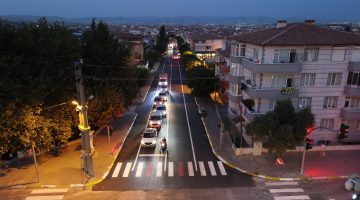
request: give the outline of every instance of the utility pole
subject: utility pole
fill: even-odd
[[[91,139],[92,137],[92,131],[90,131],[90,127],[88,126],[87,109],[87,104],[85,96],[83,83],[82,72],[82,63],[84,62],[80,58],[80,62],[76,62],[75,64],[76,86],[78,94],[78,100],[80,100],[80,105],[78,110],[79,112],[79,123],[78,127],[81,131],[82,146],[83,160],[83,164],[85,172],[90,176],[94,176],[93,162],[92,159],[94,149],[92,143]]]

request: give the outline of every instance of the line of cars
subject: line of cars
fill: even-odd
[[[146,147],[155,147],[159,131],[160,131],[163,119],[164,118],[166,118],[167,114],[166,104],[168,95],[168,78],[166,73],[162,73],[159,75],[159,79],[158,90],[157,89],[158,94],[154,99],[152,107],[150,112],[148,121],[147,126],[144,131],[142,135],[141,146]]]

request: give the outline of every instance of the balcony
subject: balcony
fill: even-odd
[[[301,63],[280,63],[268,64],[264,64],[256,63],[248,59],[244,58],[243,58],[241,62],[242,66],[247,69],[253,72],[262,73],[300,73],[301,69]]]
[[[246,107],[249,105],[246,105],[242,102],[240,102],[240,103],[242,110],[243,116],[245,120],[250,122],[254,120],[255,117],[260,116],[265,114],[267,113],[257,112],[253,110],[255,109],[251,108]]]
[[[281,100],[284,99],[293,98],[298,96],[298,89],[295,87],[262,87],[252,86],[248,84],[242,82],[242,86],[243,90],[242,91],[252,98],[268,98]]]
[[[360,118],[360,109],[359,107],[357,108],[342,108],[341,111],[340,115],[343,120],[355,120],[355,119],[359,120]]]
[[[232,120],[236,119],[240,117],[240,114],[230,108],[228,108],[228,117]]]
[[[230,59],[231,63],[241,63],[241,60],[244,58],[242,57],[236,57],[232,55],[230,55]]]
[[[229,101],[231,101],[233,103],[239,103],[241,101],[242,97],[241,95],[235,95],[230,92],[228,92],[228,97]]]
[[[360,96],[360,87],[356,86],[346,85],[345,87],[344,94],[347,96]]]
[[[243,78],[243,76],[237,76],[229,73],[227,76],[227,80],[230,82],[239,84],[240,85],[241,85],[241,81]]]
[[[357,62],[353,61],[350,61],[349,64],[349,68],[348,66],[349,71],[360,71],[360,61],[355,61]]]

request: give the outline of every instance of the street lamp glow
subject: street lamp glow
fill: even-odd
[[[73,100],[72,103],[74,105],[79,105],[79,103],[77,101]]]

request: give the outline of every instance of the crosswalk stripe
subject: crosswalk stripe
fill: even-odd
[[[301,188],[288,188],[284,189],[269,189],[270,193],[281,193],[296,192],[303,192],[305,191]]]
[[[35,190],[34,190],[30,193],[33,194],[42,194],[57,193],[65,193],[69,190],[67,189],[37,189]]]
[[[308,200],[311,198],[307,195],[298,195],[296,196],[278,196],[274,197],[274,200]]]
[[[157,172],[156,176],[158,176],[158,177],[162,175],[162,162],[158,162],[157,165]]]
[[[218,166],[220,170],[222,176],[223,175],[224,177],[224,175],[228,175],[227,174],[222,162],[221,161],[217,161]]]
[[[201,161],[199,161],[199,164],[201,176],[206,176],[206,171],[205,170],[204,163]]]
[[[151,162],[147,165],[146,176],[151,176],[152,175],[153,167],[153,163]]]
[[[169,162],[168,172],[168,176],[171,177],[175,176],[174,175],[174,170],[173,172],[174,168],[174,163],[173,162]]]
[[[187,162],[188,168],[188,175],[190,176],[194,176],[194,174],[193,163],[191,162]]]
[[[142,173],[144,163],[143,162],[139,162],[136,173],[135,177],[140,177]]]
[[[34,196],[26,197],[25,200],[62,200],[64,197],[64,195],[53,195],[51,196]]]
[[[184,169],[183,162],[179,161],[178,164],[178,175],[180,176],[184,176]]]
[[[286,182],[265,182],[265,185],[270,186],[278,186],[293,185],[298,185],[298,182],[292,182],[294,181],[288,182],[284,181]]]
[[[117,177],[120,171],[122,164],[121,162],[118,162],[116,166],[112,175],[112,177]]]
[[[132,163],[133,162],[128,162],[126,165],[124,172],[122,177],[128,177],[129,175]]]
[[[208,161],[208,165],[210,169],[210,172],[212,176],[216,176],[217,174],[215,170],[215,169],[214,165],[212,161]]]

